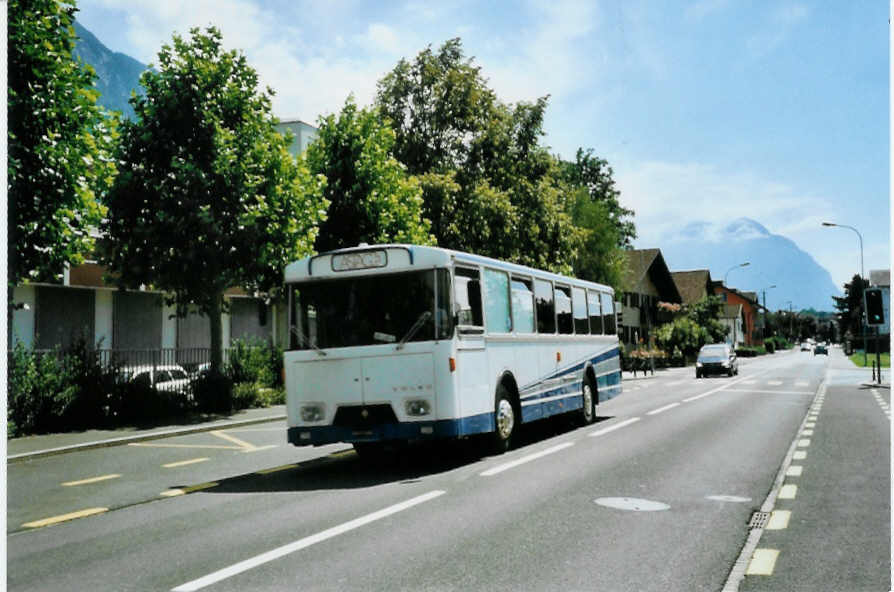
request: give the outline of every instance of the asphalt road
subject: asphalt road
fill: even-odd
[[[692,368],[625,383],[625,394],[598,407],[599,422],[579,428],[554,420],[527,430],[518,447],[501,456],[482,456],[474,443],[414,448],[385,463],[365,463],[345,446],[301,450],[285,444],[285,426],[277,423],[70,454],[8,465],[7,583],[10,590],[585,590],[629,591],[762,590],[889,590],[890,565],[889,390],[859,388],[863,374],[834,369],[844,360],[835,348],[830,359],[796,351],[742,362],[739,377],[695,380]],[[752,514],[767,507],[769,495],[773,512],[772,529],[749,529]],[[42,520],[96,508],[105,511],[47,527]],[[784,475],[793,465],[802,467],[800,476]]]

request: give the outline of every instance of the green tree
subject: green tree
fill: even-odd
[[[720,296],[716,295],[709,295],[696,302],[684,307],[685,314],[695,323],[706,330],[707,339],[706,343],[719,343],[724,341],[729,332],[729,327],[723,324],[720,320],[724,310],[724,303]]]
[[[672,352],[676,347],[687,356],[693,356],[703,345],[712,341],[706,328],[701,326],[688,316],[682,316],[660,326],[655,330],[656,341],[661,348],[668,352]]]
[[[617,245],[621,241],[618,228],[609,217],[608,208],[604,203],[592,200],[584,187],[572,187],[571,218],[580,233],[580,242],[573,260],[574,276],[612,286],[618,294],[623,291],[623,276],[625,264],[624,251]]]
[[[356,245],[360,242],[432,244],[434,240],[430,233],[430,222],[422,217],[422,190],[418,180],[407,175],[405,168],[392,154],[395,138],[394,132],[374,109],[359,109],[350,96],[339,114],[320,118],[317,138],[308,148],[305,156],[311,173],[322,175],[328,180],[324,195],[330,203],[325,222],[321,224],[315,247],[319,252]]]
[[[131,97],[136,119],[123,123],[119,153],[120,172],[109,197],[108,236],[104,258],[119,285],[133,288],[144,283],[169,292],[183,315],[189,305],[195,306],[210,319],[213,372],[221,367],[221,316],[224,290],[235,286],[266,292],[280,285],[283,265],[310,252],[327,205],[322,195],[325,179],[313,175],[287,152],[288,139],[276,132],[271,111],[271,90],[258,91],[258,76],[240,52],[223,50],[220,32],[212,27],[203,32],[192,28],[190,40],[174,35],[173,46],[163,45],[157,68],[145,71],[140,80],[146,95]]]
[[[7,227],[10,303],[12,286],[28,279],[60,275],[65,263],[78,264],[93,247],[91,232],[105,215],[100,199],[115,176],[115,167],[109,150],[115,136],[115,121],[96,104],[98,94],[92,87],[95,76],[93,69],[74,60],[71,55],[76,38],[72,24],[76,9],[72,2],[65,0],[10,0],[8,6],[8,163],[8,208]]]
[[[478,253],[556,271],[571,271],[571,260],[579,238],[568,215],[557,163],[539,143],[547,101],[545,97],[531,104],[506,105],[498,100],[472,59],[465,59],[459,39],[451,39],[435,53],[430,47],[419,53],[413,62],[403,60],[379,82],[376,104],[395,130],[394,156],[407,166],[408,172],[419,177],[423,192],[423,215],[432,222],[432,230],[439,245]]]
[[[837,316],[841,338],[843,339],[848,332],[853,338],[859,337],[862,333],[863,296],[863,292],[869,285],[868,281],[855,274],[850,282],[844,284],[844,297],[833,297],[835,307],[838,312]]]
[[[621,206],[619,201],[620,193],[615,184],[612,170],[607,161],[594,155],[592,149],[578,148],[574,162],[562,162],[563,176],[570,185],[582,187],[591,201],[602,205],[602,215],[609,220],[618,246],[624,248],[632,248],[632,242],[636,237],[636,230],[633,220],[634,212]]]

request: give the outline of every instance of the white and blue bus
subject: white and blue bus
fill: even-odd
[[[290,344],[284,356],[289,442],[298,446],[350,442],[361,453],[376,451],[388,443],[489,434],[496,452],[506,450],[521,424],[564,413],[576,413],[585,424],[594,421],[595,405],[621,393],[621,374],[614,297],[610,287],[471,254],[433,247],[406,245],[362,245],[305,258],[287,266],[285,274],[289,303]]]

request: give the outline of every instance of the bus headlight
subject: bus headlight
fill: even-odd
[[[412,399],[405,402],[405,408],[407,416],[423,416],[431,414],[431,403],[425,399]]]
[[[325,406],[321,403],[306,403],[301,406],[300,411],[301,420],[304,422],[310,423],[323,421],[325,417]]]

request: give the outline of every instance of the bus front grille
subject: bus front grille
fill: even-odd
[[[397,418],[390,404],[380,404],[376,405],[354,406],[343,406],[338,408],[333,421],[333,425],[352,429],[360,429],[382,424],[397,423]]]

